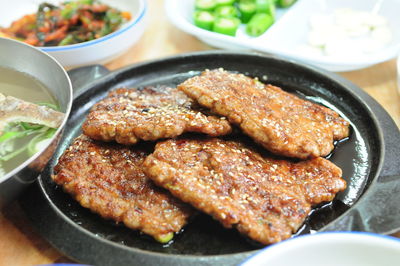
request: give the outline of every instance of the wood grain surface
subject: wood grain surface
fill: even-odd
[[[69,259],[61,254],[49,245],[42,237],[37,234],[17,202],[13,202],[0,212],[0,266],[7,265],[31,265],[44,264],[58,262],[71,262]],[[147,29],[141,40],[124,55],[105,66],[112,70],[141,61],[188,52],[213,49],[190,35],[183,33],[168,22],[163,10],[163,0],[148,0],[149,7],[148,22]],[[365,69],[340,74],[362,88],[380,103],[385,108],[395,121],[398,126],[400,125],[400,98],[397,89],[395,60],[391,60]],[[395,235],[400,237],[400,232]]]

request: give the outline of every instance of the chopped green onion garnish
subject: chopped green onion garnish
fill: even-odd
[[[163,243],[167,243],[173,239],[174,235],[174,233],[172,232],[168,233],[167,234],[156,237],[156,240],[159,242],[165,244]]]
[[[4,130],[4,133],[0,137],[0,161],[7,161],[13,158],[26,151],[27,151],[28,155],[30,156],[39,151],[45,142],[43,141],[50,141],[50,140],[58,129],[51,128],[41,125],[24,122],[20,122],[18,123],[8,124]],[[27,144],[15,150],[13,148],[17,140],[23,138],[27,137],[34,134],[37,134],[29,140]],[[53,104],[47,103],[38,103],[41,105],[57,110],[60,108]]]
[[[43,127],[42,125],[33,124],[25,122],[21,122],[20,124],[23,129],[27,130],[32,129],[37,130],[35,129],[39,129]]]
[[[39,143],[45,140],[49,140],[54,133],[54,131],[52,131],[52,133],[49,137],[48,131],[44,132],[43,132],[37,135],[31,139],[27,146],[28,154],[30,156],[34,155],[36,152],[40,150],[40,149],[41,148],[37,147],[38,143]]]
[[[10,131],[3,133],[0,137],[0,142],[3,142],[8,141],[14,139],[21,138],[29,135],[35,132],[37,130],[31,129],[30,130],[20,131]]]

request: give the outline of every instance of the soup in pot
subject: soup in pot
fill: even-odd
[[[47,146],[63,119],[64,115],[59,112],[59,108],[57,103],[46,87],[38,80],[26,74],[8,68],[0,67],[0,178],[15,168],[37,152]]]

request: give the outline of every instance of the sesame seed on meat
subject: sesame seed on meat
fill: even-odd
[[[134,144],[140,140],[152,141],[164,138],[172,138],[180,135],[186,132],[195,132],[207,134],[211,136],[218,136],[227,134],[231,132],[231,127],[227,120],[216,116],[208,115],[202,113],[199,106],[182,92],[175,88],[161,87],[148,87],[143,89],[118,89],[109,93],[108,97],[94,105],[82,127],[84,134],[96,140],[111,141],[115,141],[124,145]]]
[[[187,222],[193,211],[190,206],[173,197],[168,191],[158,187],[145,175],[142,169],[142,164],[149,152],[145,146],[128,147],[117,144],[103,143],[93,140],[84,135],[80,135],[60,158],[54,170],[53,180],[58,184],[84,207],[89,209],[105,218],[124,223],[127,227],[139,230],[153,237],[160,242],[166,242],[172,238],[174,233],[179,232]]]
[[[297,163],[285,160],[279,160],[261,155],[252,149],[237,141],[228,141],[215,138],[213,139],[188,139],[168,140],[157,144],[154,152],[146,158],[143,165],[145,173],[159,185],[167,189],[176,197],[202,211],[212,216],[228,228],[235,227],[243,234],[261,243],[266,244],[274,243],[288,238],[302,225],[313,206],[322,202],[331,201],[338,192],[346,189],[346,183],[341,177],[341,169],[325,159],[319,157]]]
[[[275,154],[302,159],[328,155],[334,147],[332,141],[346,138],[349,134],[349,123],[333,110],[300,98],[275,86],[262,84],[257,79],[253,79],[242,74],[234,74],[220,69],[209,71],[205,71],[199,76],[192,77],[181,84],[177,87],[201,105],[211,109],[215,113],[227,117],[230,122],[237,125],[248,135],[267,149]]]

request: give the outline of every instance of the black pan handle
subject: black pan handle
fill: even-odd
[[[85,91],[85,87],[92,82],[97,79],[111,72],[107,68],[101,65],[89,65],[91,66],[86,66],[70,70],[67,72],[71,80],[73,89],[74,97],[75,98],[79,95]]]
[[[321,231],[363,231],[384,234],[391,234],[400,231],[400,213],[398,213],[400,201],[400,178],[399,174],[394,176],[389,176],[379,177],[375,184],[371,185],[370,187],[358,202],[348,211],[338,219],[324,227]]]

